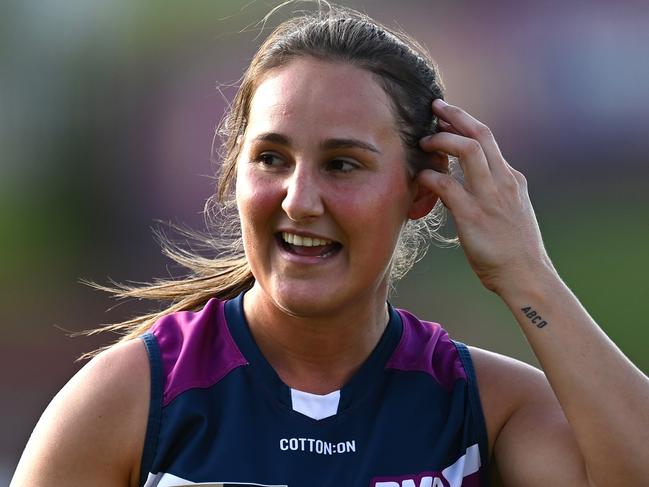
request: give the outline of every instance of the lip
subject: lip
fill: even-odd
[[[337,256],[340,254],[341,246],[337,249],[329,257],[312,256],[298,255],[287,250],[284,246],[283,240],[282,240],[281,232],[275,235],[275,242],[280,254],[282,258],[292,263],[304,265],[325,265],[335,261]],[[325,237],[320,236],[307,232],[294,232],[287,230],[283,230],[297,235],[310,237],[313,238],[325,239]]]

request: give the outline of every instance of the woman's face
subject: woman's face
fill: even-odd
[[[297,316],[317,316],[361,303],[364,298],[385,300],[391,258],[414,197],[414,184],[409,181],[405,159],[406,155],[387,96],[369,72],[350,65],[300,58],[267,73],[253,96],[237,169],[236,196],[241,222],[244,248],[259,291],[282,309]]]

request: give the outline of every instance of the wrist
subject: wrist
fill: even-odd
[[[565,286],[559,275],[549,259],[543,259],[533,266],[517,268],[508,279],[504,280],[495,292],[510,306],[516,306],[522,302],[527,301],[532,301],[536,302],[548,296],[552,290]]]

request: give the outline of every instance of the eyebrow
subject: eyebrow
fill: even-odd
[[[381,153],[378,148],[371,144],[354,138],[331,138],[322,141],[319,145],[322,150],[329,150],[351,148],[358,148],[379,154]],[[254,140],[259,141],[264,141],[274,143],[291,147],[292,144],[290,138],[278,133],[272,132],[266,132],[255,137]]]

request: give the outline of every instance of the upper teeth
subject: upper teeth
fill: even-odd
[[[305,237],[298,235],[286,232],[282,232],[282,237],[284,241],[292,245],[302,246],[309,247],[329,245],[333,242],[332,241],[323,239],[309,237]]]

